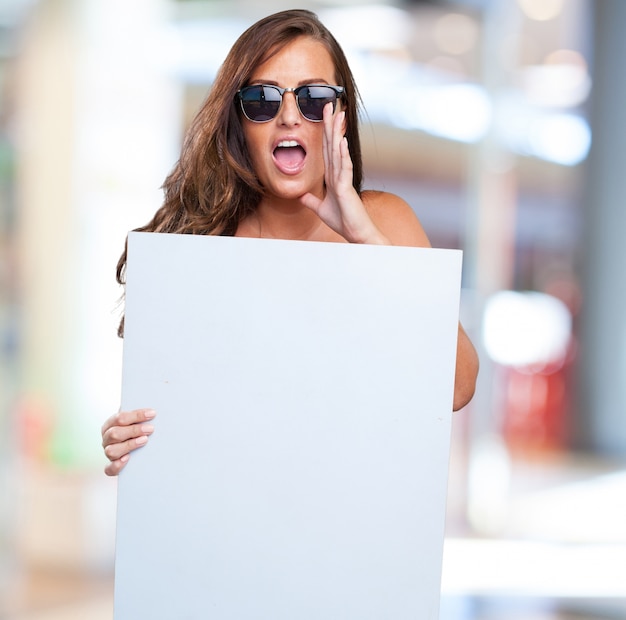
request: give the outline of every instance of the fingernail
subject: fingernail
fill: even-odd
[[[151,419],[155,417],[156,416],[156,412],[154,410],[150,409],[149,409],[145,411],[145,415],[144,413],[146,419]]]
[[[147,443],[148,439],[148,437],[144,435],[139,437],[138,437],[135,439],[136,445],[143,445]]]
[[[141,426],[141,431],[146,434],[149,434],[153,432],[154,430],[154,426],[151,424],[145,424]]]
[[[129,455],[127,453],[120,458],[120,460],[122,463],[126,463],[129,459]]]

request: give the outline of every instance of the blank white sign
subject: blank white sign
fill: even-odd
[[[119,478],[115,592],[115,620],[240,620],[257,619],[280,620],[435,620],[438,616],[461,270],[461,251],[131,232],[129,238],[122,408],[153,407],[157,412],[154,433],[147,446],[136,452]]]

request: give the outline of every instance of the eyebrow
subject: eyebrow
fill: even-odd
[[[324,84],[326,85],[330,83],[323,78],[309,78],[311,79],[300,80],[296,85],[296,87],[305,85],[320,84]],[[272,80],[267,80],[260,78],[262,79],[255,79],[250,81],[250,85],[258,85],[262,84],[275,86],[279,86],[279,82]]]

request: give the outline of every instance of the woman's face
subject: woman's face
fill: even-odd
[[[295,199],[309,191],[322,198],[324,191],[324,164],[322,150],[323,123],[309,121],[301,115],[293,92],[285,92],[278,115],[268,122],[258,123],[243,118],[243,131],[255,173],[266,191],[266,199]],[[337,85],[334,66],[331,56],[324,45],[308,37],[300,37],[291,42],[266,62],[258,66],[249,80],[249,84],[261,84],[276,85],[283,88],[292,88],[307,84],[324,84]],[[336,109],[340,109],[339,100]]]

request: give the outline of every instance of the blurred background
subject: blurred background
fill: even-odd
[[[622,0],[487,0],[368,2],[326,0],[307,3],[333,31],[349,57],[364,103],[362,128],[367,186],[399,193],[413,206],[435,246],[464,249],[462,320],[480,352],[481,372],[475,400],[454,418],[442,591],[441,620],[626,619],[626,257],[626,121],[626,3]],[[116,482],[105,477],[99,426],[119,407],[122,343],[115,334],[121,311],[114,273],[127,231],[145,223],[161,203],[160,184],[177,159],[182,137],[234,39],[253,21],[292,3],[202,0],[0,0],[0,618],[4,620],[106,619],[112,617]]]

